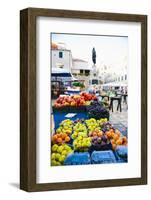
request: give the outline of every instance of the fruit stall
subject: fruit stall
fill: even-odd
[[[61,122],[60,125],[52,136],[51,141],[51,166],[68,165],[93,164],[112,163],[127,162],[127,146],[128,142],[127,137],[123,136],[120,131],[115,128],[107,119],[103,119],[97,120],[93,118],[88,119],[76,120],[75,121],[68,119]]]
[[[90,94],[83,92],[79,94],[81,95],[61,96],[55,101],[53,108],[53,113],[55,125],[54,131],[51,137],[51,166],[70,165],[98,164],[107,163],[120,163],[127,162],[127,147],[128,141],[127,137],[122,134],[114,125],[109,122],[109,111],[107,107],[103,103],[98,101],[95,95]],[[70,113],[72,117],[69,118]]]
[[[54,119],[56,129],[62,121],[68,117],[68,113],[72,113],[73,114],[72,118],[73,120],[80,119],[85,118],[83,119],[91,118],[91,117],[96,119],[107,118],[109,121],[109,109],[104,102],[105,101],[100,102],[98,101],[96,96],[95,95],[84,92],[82,92],[78,95],[60,95],[58,99],[55,102],[52,109],[53,109]]]

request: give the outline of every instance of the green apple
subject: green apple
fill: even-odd
[[[65,150],[64,150],[61,152],[63,153],[61,154],[66,156],[67,155],[67,151]]]
[[[58,148],[58,145],[56,144],[55,143],[52,147],[52,152],[56,152]]]
[[[55,158],[58,162],[59,161],[60,155],[61,154],[57,153],[55,154]]]
[[[59,162],[62,163],[63,163],[63,162],[65,159],[65,155],[61,155],[59,159]]]
[[[55,153],[53,153],[52,152],[51,157],[52,160],[55,159]]]
[[[62,152],[64,148],[63,146],[59,146],[57,150],[58,153],[62,153]]]
[[[56,163],[58,163],[54,160],[52,160],[51,163],[52,166],[56,166]]]

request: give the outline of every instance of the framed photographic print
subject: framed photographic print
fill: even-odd
[[[26,191],[37,191],[71,189],[133,185],[147,184],[147,15],[109,13],[65,10],[44,9],[36,8],[28,8],[20,11],[20,188]]]

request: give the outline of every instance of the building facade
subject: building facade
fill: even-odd
[[[65,69],[69,71],[71,74],[72,60],[72,55],[71,50],[65,48],[65,44],[64,46],[63,43],[60,45],[59,45],[52,43],[51,48],[51,58],[52,68],[56,68]]]

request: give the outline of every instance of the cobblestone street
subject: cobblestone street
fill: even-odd
[[[122,102],[122,112],[118,111],[117,110],[117,103],[112,104],[114,105],[113,108],[113,113],[110,109],[110,122],[117,128],[121,131],[123,135],[127,136],[127,129],[128,115],[128,111],[127,104],[126,104]]]

